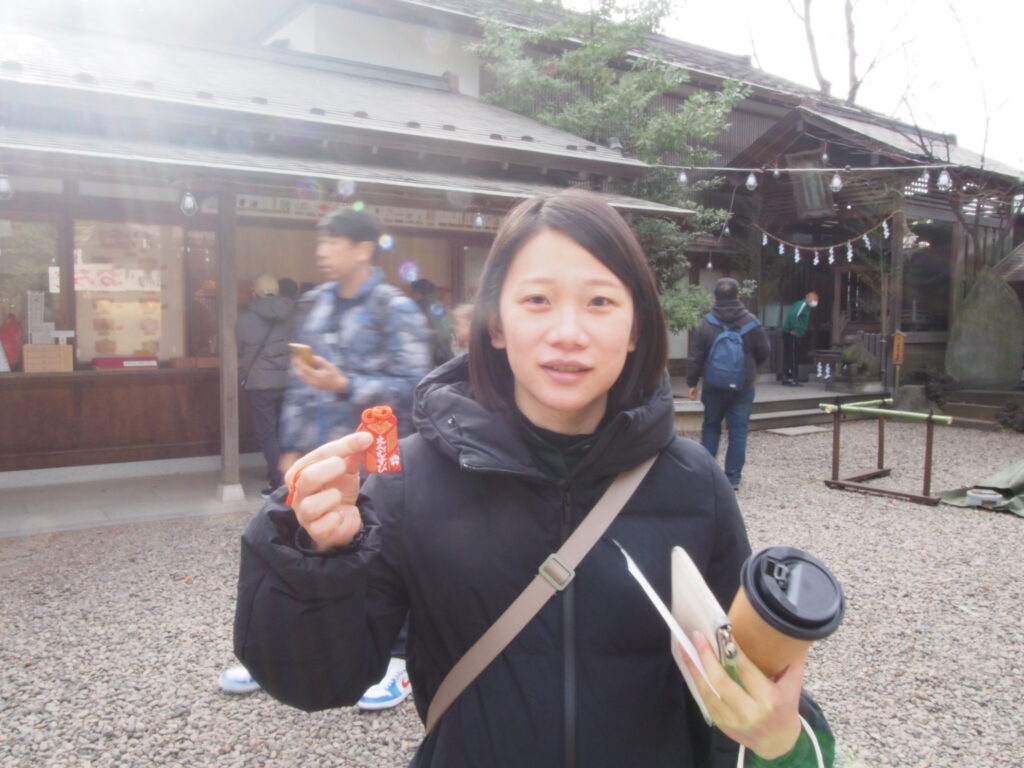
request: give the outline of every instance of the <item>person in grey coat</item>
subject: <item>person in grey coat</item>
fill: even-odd
[[[279,282],[273,276],[264,274],[256,278],[253,287],[253,297],[239,317],[235,327],[239,359],[240,384],[248,395],[252,414],[252,424],[267,465],[268,487],[260,493],[266,499],[282,482],[280,463],[281,450],[278,437],[280,412],[286,386],[289,364],[288,344],[292,333],[292,320],[295,304],[294,299],[279,295]]]

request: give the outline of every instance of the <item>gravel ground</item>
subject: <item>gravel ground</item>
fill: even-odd
[[[232,660],[230,639],[238,538],[248,516],[239,514],[0,540],[0,766],[399,766],[407,763],[422,732],[410,701],[388,713],[364,714],[352,709],[308,715],[276,703],[263,693],[240,697],[219,693],[215,676]],[[797,437],[752,433],[741,498],[754,548],[783,543],[805,548],[829,563],[845,586],[848,602],[846,620],[836,635],[815,647],[808,667],[807,686],[823,704],[838,738],[838,765],[859,768],[998,768],[1024,765],[1023,558],[1024,518],[945,506],[927,507],[897,500],[828,490],[820,481],[830,473],[830,432]],[[1024,454],[1024,435],[937,428],[933,490],[970,485]],[[887,429],[887,458],[895,473],[880,484],[919,493],[925,428],[892,423]],[[843,425],[844,476],[874,468],[875,427],[866,422]]]

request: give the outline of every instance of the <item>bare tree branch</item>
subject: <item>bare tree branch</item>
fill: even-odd
[[[846,103],[853,105],[856,101],[857,95],[864,78],[857,78],[856,66],[857,54],[855,42],[855,27],[853,17],[853,0],[845,0],[844,7],[847,40],[848,60],[848,93]]]
[[[982,168],[984,168],[991,118],[988,102],[987,92],[979,65],[974,55],[969,36],[951,0],[947,0],[947,4],[960,29],[963,39],[965,48],[978,76],[978,80],[982,82],[981,93],[985,124],[983,143],[980,151]]]
[[[763,69],[760,61],[752,31],[748,23],[747,27],[753,63],[759,69]]]
[[[821,93],[826,96],[830,96],[831,84],[824,76],[820,66],[816,43],[811,21],[811,0],[804,0],[804,9],[802,15],[792,1],[788,0],[790,8],[797,17],[802,21],[804,28],[813,69]]]

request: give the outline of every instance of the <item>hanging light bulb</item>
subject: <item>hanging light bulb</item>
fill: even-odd
[[[828,252],[828,261],[829,265],[833,265],[835,260],[834,251],[834,247],[829,247]]]
[[[833,175],[829,185],[830,189],[833,193],[839,193],[843,188],[843,182],[838,172]]]
[[[819,252],[815,249],[814,255],[813,262],[812,262],[814,266],[816,266],[820,264],[820,259]]]
[[[799,263],[801,259],[801,256],[800,252],[798,248],[794,248],[794,263]]]
[[[677,179],[679,186],[687,186],[689,180],[685,170],[681,169],[679,172]]]
[[[828,153],[827,143],[825,143],[822,150],[821,161],[824,166],[828,166],[830,159]]]
[[[882,228],[883,238],[888,239],[890,235],[890,232],[887,221],[883,220],[882,224]]]
[[[867,233],[862,234],[862,240],[864,243],[867,249],[870,250],[871,248],[871,243]]]
[[[940,191],[947,192],[952,189],[952,181],[951,176],[947,169],[942,169],[938,177],[936,186]]]
[[[479,229],[483,228],[485,223],[484,218],[482,213],[478,211],[475,215],[473,221],[473,226]]]
[[[764,247],[768,245],[768,237],[766,233],[762,233],[762,247]]]
[[[14,193],[13,187],[8,177],[4,174],[0,174],[0,201],[8,201],[13,197]]]
[[[781,173],[780,169],[777,168],[773,170],[773,177],[776,181],[777,180],[781,178]]]
[[[728,223],[727,222],[724,226],[723,231],[723,235],[727,236],[731,236],[731,231]]]
[[[713,266],[711,258],[709,253],[708,261],[706,265],[706,269],[711,270],[713,269]]]
[[[780,256],[785,255],[785,251],[784,244],[780,241],[778,248],[778,252]]]
[[[745,186],[747,190],[751,192],[755,191],[758,185],[758,181],[756,176],[754,172],[750,172],[746,179]]]
[[[846,247],[846,253],[848,262],[852,262],[853,258],[854,258],[854,254],[852,246],[852,242],[847,242]]]
[[[193,194],[191,190],[186,190],[182,195],[180,201],[180,209],[183,215],[190,217],[196,215],[199,210],[199,205],[195,195]]]

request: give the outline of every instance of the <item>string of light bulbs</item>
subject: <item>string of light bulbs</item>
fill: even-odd
[[[768,167],[754,168],[699,166],[688,166],[659,164],[652,167],[678,171],[677,181],[682,187],[689,184],[689,176],[687,172],[705,172],[746,174],[744,185],[747,190],[753,192],[758,188],[761,175],[771,174],[774,179],[780,179],[783,173],[790,174],[812,173],[817,174],[832,174],[829,184],[830,190],[834,193],[840,192],[845,184],[844,177],[877,172],[922,171],[917,181],[926,185],[931,185],[931,171],[935,170],[939,171],[936,181],[936,188],[943,193],[953,190],[953,180],[949,170],[958,166],[950,164],[935,164],[910,166],[830,167]]]

